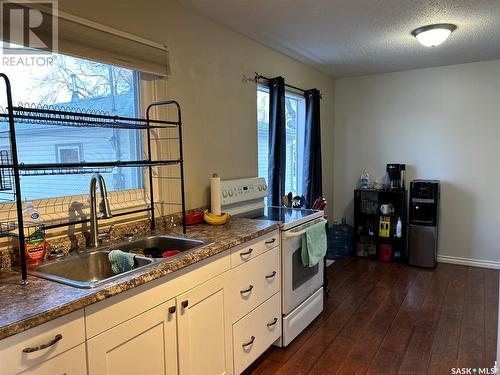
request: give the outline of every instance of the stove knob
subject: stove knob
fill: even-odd
[[[228,194],[227,190],[223,190],[222,193],[222,195],[225,199],[228,195]]]
[[[258,188],[259,191],[262,191],[263,188],[262,185],[259,185]]]
[[[267,185],[263,185],[263,190],[266,191],[267,189]]]
[[[228,193],[231,198],[233,195],[233,191],[231,190],[229,190],[229,193]]]

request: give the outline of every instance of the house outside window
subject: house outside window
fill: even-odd
[[[53,53],[53,64],[44,66],[2,66],[12,85],[14,105],[25,106],[40,106],[67,111],[94,113],[132,117],[140,116],[139,101],[139,73],[132,70],[79,58]],[[142,159],[142,143],[140,130],[67,127],[26,122],[16,126],[18,154],[20,163],[57,163],[121,161]],[[21,176],[22,196],[29,200],[75,195],[87,194],[90,174],[75,174],[73,175]],[[143,168],[114,168],[104,175],[109,191],[143,188]],[[8,137],[0,137],[0,149],[9,149],[10,145]],[[6,107],[6,97],[2,95],[1,107]],[[3,123],[1,131],[9,130],[7,124]]]
[[[285,182],[285,193],[292,192],[293,196],[302,194],[302,174],[305,118],[305,99],[301,96],[290,92],[286,92],[285,97],[286,131],[286,159]],[[269,91],[267,87],[259,85],[257,89],[257,120],[258,142],[258,176],[268,179],[269,127]]]

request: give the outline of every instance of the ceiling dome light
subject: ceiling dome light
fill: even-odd
[[[420,27],[412,31],[411,34],[423,45],[427,47],[432,47],[437,46],[444,42],[449,36],[457,27],[456,25],[452,24],[443,23],[441,24],[436,24]]]

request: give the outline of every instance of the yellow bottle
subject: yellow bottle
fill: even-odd
[[[382,216],[380,217],[379,232],[379,237],[389,238],[390,234],[390,225],[391,221],[389,216]]]

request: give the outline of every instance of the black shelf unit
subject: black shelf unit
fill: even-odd
[[[408,258],[407,241],[407,189],[395,190],[367,189],[354,189],[354,240],[357,256],[379,259],[379,246],[383,244],[392,245],[392,261],[402,262],[406,263]],[[383,216],[380,211],[381,204],[392,204],[394,208],[394,212],[391,218],[390,234],[388,238],[379,236],[380,217]],[[396,237],[395,232],[397,217],[401,218],[402,226],[402,234],[401,238]],[[395,252],[399,252],[401,257],[394,257]],[[360,253],[363,249],[363,255]]]
[[[10,155],[6,155],[4,150],[0,156],[0,194],[12,196],[11,200],[0,198],[3,201],[11,201],[15,203],[17,217],[15,221],[0,222],[0,236],[10,236],[18,239],[19,245],[21,276],[21,284],[26,284],[27,276],[27,265],[25,251],[25,231],[29,224],[23,222],[23,212],[20,176],[110,173],[114,167],[136,167],[146,168],[148,172],[149,192],[149,206],[145,208],[132,210],[118,213],[113,216],[124,216],[149,211],[151,231],[157,229],[155,224],[153,167],[179,165],[179,178],[181,186],[181,203],[169,203],[181,206],[183,233],[186,233],[186,219],[184,172],[182,137],[182,120],[180,104],[174,100],[164,100],[149,104],[146,110],[146,118],[135,118],[109,115],[103,112],[93,111],[76,111],[72,109],[54,106],[38,106],[34,105],[18,106],[13,106],[11,83],[6,74],[0,73],[6,88],[7,108],[0,108],[0,123],[8,123],[7,135],[10,141]],[[147,158],[143,160],[113,160],[101,162],[59,163],[27,164],[19,162],[17,145],[16,128],[18,124],[29,125],[41,125],[67,127],[106,128],[136,130],[146,130],[146,152]],[[178,130],[177,136],[171,139],[178,140],[179,158],[168,160],[154,160],[152,154],[152,139],[151,130],[164,128]],[[177,120],[173,121],[153,119],[150,112],[157,107],[176,107]],[[89,222],[89,219],[85,219],[42,226],[45,230]]]

